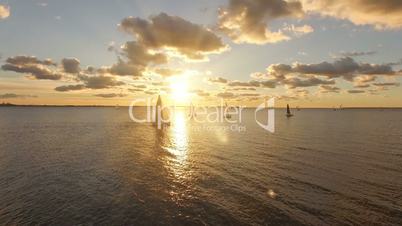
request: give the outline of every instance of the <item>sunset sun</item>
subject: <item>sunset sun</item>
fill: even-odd
[[[173,102],[173,103],[178,104],[185,104],[189,99],[190,94],[189,93],[189,85],[186,77],[184,76],[179,76],[175,77],[172,77],[170,80],[170,91],[171,89],[170,95]]]

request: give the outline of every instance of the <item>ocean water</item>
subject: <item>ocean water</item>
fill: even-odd
[[[402,221],[402,110],[349,109],[338,111],[316,109],[296,111],[293,118],[286,118],[283,110],[276,110],[276,132],[271,133],[259,127],[255,122],[254,109],[246,109],[243,113],[242,122],[236,127],[229,123],[199,123],[192,120],[186,122],[187,110],[178,108],[170,127],[159,130],[147,123],[135,123],[130,120],[127,108],[57,107],[2,107],[0,111],[0,225],[219,225],[400,225]],[[256,117],[263,122],[265,114],[261,111]],[[144,108],[135,108],[135,113],[144,114]]]

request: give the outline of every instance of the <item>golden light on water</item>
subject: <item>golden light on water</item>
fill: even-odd
[[[175,178],[179,181],[185,180],[188,176],[188,170],[186,169],[187,165],[188,151],[188,134],[186,122],[186,115],[184,111],[177,110],[173,116],[172,121],[172,125],[169,129],[168,133],[170,142],[169,146],[164,148],[171,155],[165,159],[165,167],[171,171]]]
[[[179,110],[175,112],[172,126],[171,131],[172,139],[173,153],[182,163],[187,158],[188,140],[188,134],[186,122],[186,115],[184,111]]]

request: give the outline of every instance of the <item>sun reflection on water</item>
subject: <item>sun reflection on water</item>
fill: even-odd
[[[172,155],[166,159],[166,166],[177,178],[181,178],[186,177],[187,173],[186,169],[188,153],[188,135],[187,126],[186,115],[184,111],[176,110],[173,116],[172,121],[171,127],[168,133],[169,135],[170,145],[164,149]]]

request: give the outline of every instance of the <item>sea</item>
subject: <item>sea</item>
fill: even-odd
[[[275,119],[267,122],[267,112],[249,108],[243,110],[241,115],[233,115],[230,120],[198,120],[207,117],[201,114],[190,117],[187,108],[176,108],[170,124],[159,128],[151,123],[132,121],[127,107],[0,107],[0,225],[276,225],[402,225],[402,109],[307,109],[293,110],[294,117],[286,117],[285,109],[275,109]],[[147,111],[145,107],[135,107],[133,111],[139,117],[143,117]],[[276,131],[268,131],[259,125],[266,123],[274,123]]]

